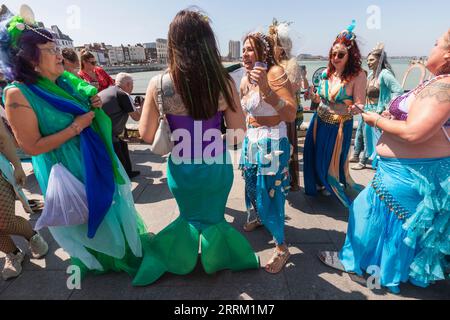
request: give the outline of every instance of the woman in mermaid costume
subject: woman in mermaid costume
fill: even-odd
[[[448,257],[450,253],[450,62],[450,29],[440,38],[430,54],[427,65],[428,70],[436,76],[416,89],[393,100],[389,108],[390,118],[383,117],[374,112],[368,112],[362,115],[366,123],[372,127],[382,130],[383,134],[377,147],[379,162],[378,170],[373,181],[359,196],[352,205],[346,243],[340,252],[321,252],[320,257],[323,262],[336,269],[361,275],[377,267],[380,284],[395,293],[400,293],[400,284],[408,281],[420,287],[426,287],[438,281],[448,279]]]
[[[251,33],[244,39],[243,61],[247,74],[241,82],[241,104],[247,115],[247,135],[243,145],[241,167],[245,181],[245,194],[249,221],[243,228],[248,232],[254,231],[257,227],[265,226],[274,238],[276,246],[274,254],[264,269],[268,272],[274,274],[281,272],[289,259],[290,254],[285,237],[285,201],[290,188],[289,161],[291,157],[291,146],[289,142],[286,123],[295,121],[297,107],[290,82],[284,69],[276,63],[274,52],[274,44],[272,38],[260,33]],[[252,207],[256,213],[256,219],[250,221]]]
[[[20,16],[14,16],[4,9],[0,22],[0,29],[3,50],[3,68],[10,80],[14,81],[5,91],[4,96],[7,114],[17,140],[26,152],[32,155],[34,171],[48,207],[47,190],[54,186],[49,184],[50,175],[56,165],[64,167],[69,175],[83,184],[85,191],[85,205],[88,209],[86,221],[71,222],[66,224],[48,224],[50,232],[59,245],[71,256],[73,264],[80,266],[83,275],[90,271],[97,273],[112,271],[125,271],[134,276],[141,261],[142,251],[141,239],[147,239],[145,228],[135,209],[131,191],[131,185],[124,170],[113,151],[111,137],[111,124],[109,118],[101,109],[101,100],[96,96],[97,90],[78,78],[64,71],[60,49],[56,45],[51,33],[36,26],[31,9],[23,5]],[[52,214],[56,216],[68,213],[54,210]],[[70,201],[72,197],[67,193],[62,202]]]
[[[291,123],[286,123],[289,141],[292,147],[292,154],[289,166],[291,182],[291,192],[296,192],[300,190],[300,172],[299,153],[298,132],[304,120],[304,109],[302,105],[302,89],[306,89],[309,87],[305,72],[299,64],[297,58],[298,52],[294,53],[294,43],[291,35],[292,31],[290,27],[291,23],[285,22],[278,22],[275,18],[272,24],[269,28],[268,36],[273,40],[274,46],[274,59],[285,71],[291,84],[293,95],[297,104],[297,114],[295,122]]]
[[[227,223],[224,216],[228,197],[234,179],[233,168],[220,128],[224,117],[229,130],[234,129],[240,132],[241,138],[237,141],[231,139],[233,144],[241,142],[245,132],[245,124],[243,112],[239,107],[239,100],[236,88],[231,78],[222,66],[214,35],[207,17],[200,12],[184,10],[177,14],[170,26],[168,43],[169,53],[169,72],[155,78],[150,82],[140,124],[140,134],[147,143],[153,143],[162,109],[168,121],[176,143],[168,162],[168,185],[178,204],[180,212],[178,219],[154,237],[146,248],[143,262],[134,281],[134,285],[144,286],[154,283],[166,272],[184,276],[193,271],[197,264],[199,251],[199,241],[201,245],[201,260],[206,273],[211,274],[226,269],[234,271],[259,268],[259,259],[245,238]]]
[[[379,44],[368,56],[367,62],[371,71],[368,76],[367,94],[365,111],[371,112],[375,112],[381,115],[387,108],[392,99],[404,93],[404,91],[402,87],[396,79],[393,71],[387,59],[383,44]],[[381,132],[361,121],[360,125],[363,128],[358,128],[364,138],[364,156],[358,159],[358,164],[351,169],[356,170],[364,170],[369,160],[372,160],[372,167],[376,168],[377,163],[376,148],[378,141],[381,136]],[[355,150],[363,149],[357,146],[355,141]],[[358,141],[358,137],[354,140]],[[359,152],[355,152],[355,156]]]
[[[349,107],[355,104],[365,104],[366,75],[361,67],[361,55],[356,40],[356,36],[353,32],[355,25],[355,20],[350,27],[338,35],[330,50],[328,70],[324,73],[316,96],[312,98],[315,103],[322,103],[312,120],[306,137],[304,155],[304,169],[305,189],[306,195],[315,196],[322,190],[325,194],[333,194],[344,206],[349,207],[352,200],[346,192],[350,188],[361,191],[361,187],[355,184],[349,173],[349,161],[348,157],[352,139],[353,129],[353,116],[349,111]]]

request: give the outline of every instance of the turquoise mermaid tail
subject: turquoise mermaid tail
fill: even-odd
[[[213,164],[184,164],[176,165],[171,158],[168,164],[168,184],[177,201],[181,213],[179,218],[152,239],[149,245],[144,247],[144,256],[143,261],[133,282],[134,286],[145,286],[154,283],[166,272],[178,275],[186,275],[193,271],[197,264],[199,256],[199,249],[201,245],[201,260],[206,273],[211,274],[221,270],[229,269],[235,271],[259,268],[259,260],[246,239],[230,225],[226,221],[224,216],[226,203],[233,181],[233,166],[223,163],[224,159],[218,159],[221,163]]]

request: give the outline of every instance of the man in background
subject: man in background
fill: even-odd
[[[129,154],[128,143],[121,138],[121,136],[126,129],[126,125],[130,117],[135,121],[139,121],[141,116],[140,109],[135,104],[130,95],[133,92],[134,84],[133,78],[128,73],[119,73],[116,77],[114,86],[109,87],[98,94],[103,103],[103,109],[107,115],[111,118],[112,123],[113,143],[116,154],[124,167],[131,180],[141,174],[139,171],[132,171],[132,165]]]

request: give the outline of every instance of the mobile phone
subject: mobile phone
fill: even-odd
[[[355,107],[363,113],[365,113],[367,112],[356,104],[352,106],[354,106]]]

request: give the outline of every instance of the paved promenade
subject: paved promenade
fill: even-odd
[[[200,263],[192,274],[185,276],[165,275],[154,285],[144,288],[133,288],[129,277],[125,274],[111,274],[87,278],[82,284],[82,289],[71,291],[66,286],[69,257],[56,243],[47,231],[43,233],[50,245],[50,251],[45,260],[31,260],[27,257],[24,263],[24,272],[19,278],[6,282],[0,279],[0,299],[89,299],[148,299],[152,300],[165,299],[200,300],[218,299],[235,300],[281,300],[298,299],[319,300],[342,299],[372,300],[387,299],[450,299],[450,281],[443,282],[426,289],[420,289],[408,284],[403,285],[401,295],[394,295],[382,290],[370,291],[365,284],[365,280],[334,271],[321,264],[315,255],[320,250],[338,250],[343,244],[347,227],[348,211],[332,198],[320,197],[316,199],[305,196],[302,192],[291,193],[286,204],[286,235],[293,255],[286,269],[278,275],[268,275],[263,269],[237,273],[225,271],[209,276],[205,274]],[[136,169],[142,171],[142,175],[133,181],[133,191],[137,209],[143,217],[150,231],[156,233],[160,231],[178,216],[176,203],[168,189],[166,181],[166,165],[164,159],[150,154],[145,145],[132,145],[132,159]],[[234,186],[230,195],[227,207],[227,220],[241,232],[246,219],[244,199],[244,184],[239,172],[236,168]],[[245,235],[261,258],[262,266],[270,259],[273,249],[269,233],[263,229]],[[32,198],[41,198],[37,184],[30,165],[24,165],[29,177],[26,192]],[[373,171],[367,170],[360,172],[351,172],[357,182],[366,185],[373,176]],[[18,201],[16,205],[17,212],[34,223],[39,216],[25,214]],[[18,245],[25,250],[26,246],[22,240],[18,240]],[[0,254],[0,268],[3,268],[4,256]]]

